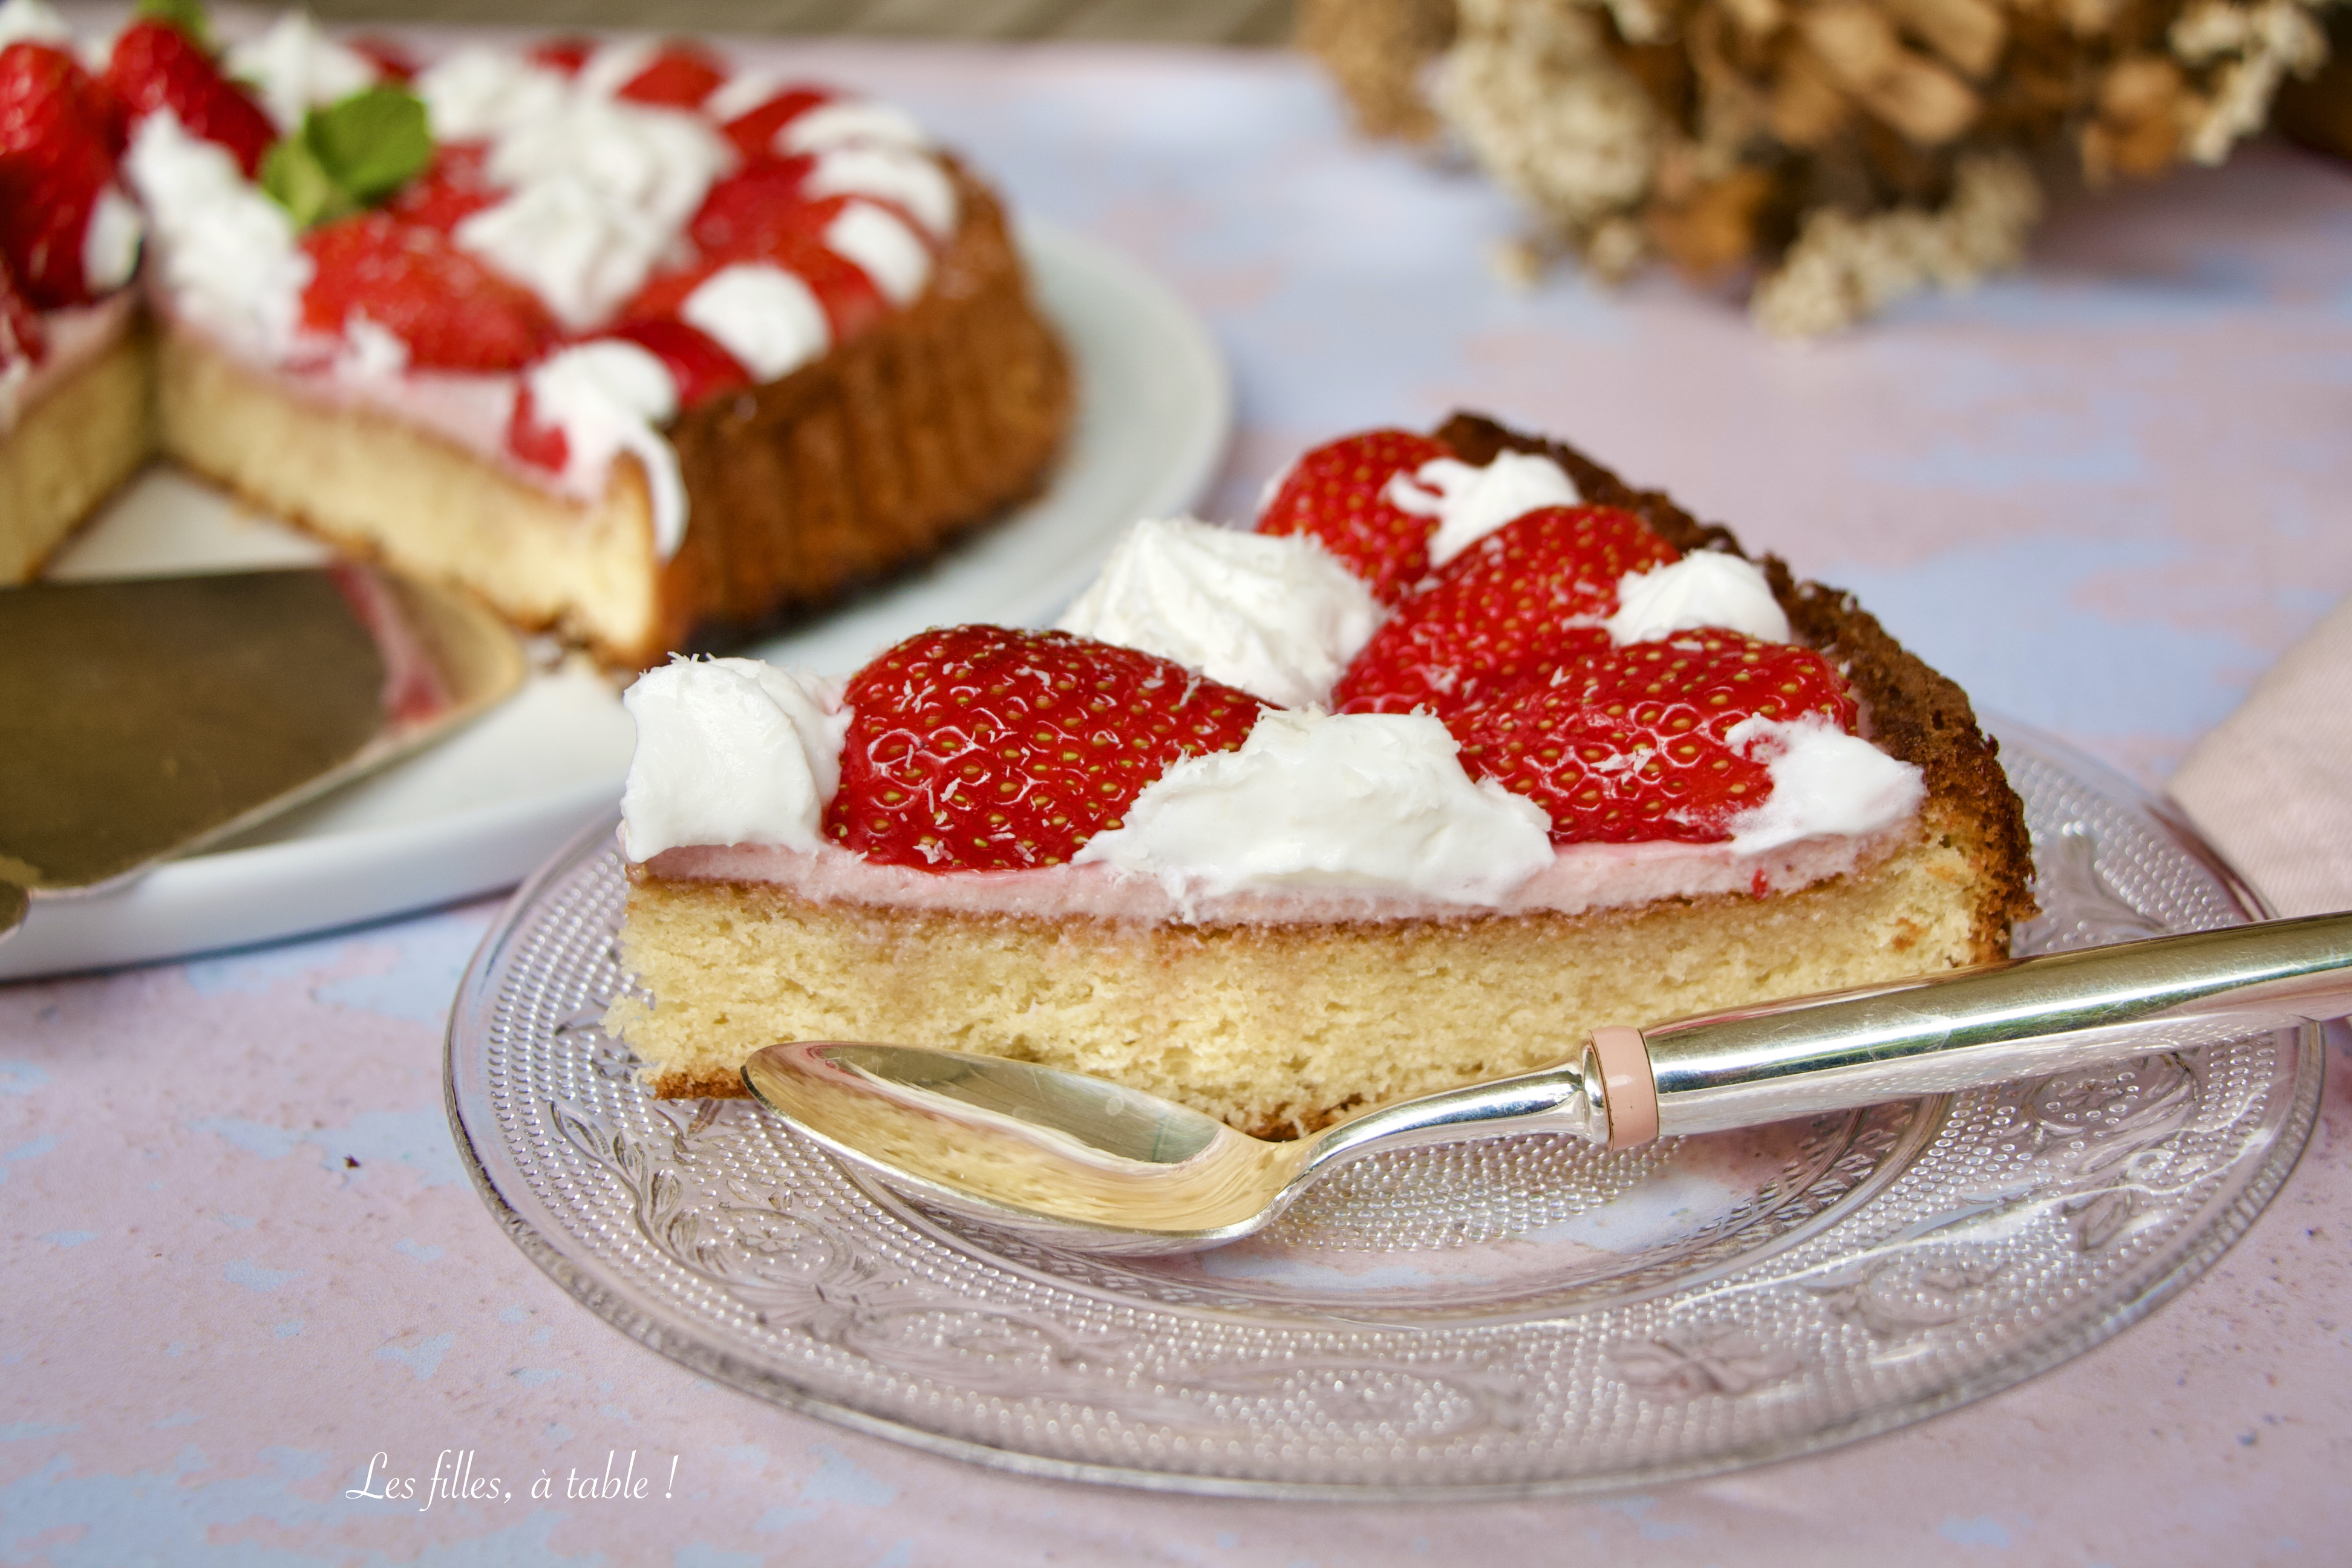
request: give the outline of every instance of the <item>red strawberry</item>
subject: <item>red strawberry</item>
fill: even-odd
[[[92,212],[114,178],[113,124],[102,90],[69,54],[47,45],[20,41],[0,51],[0,247],[26,299],[37,309],[55,309],[87,303],[93,296],[83,268],[84,242]]]
[[[1280,535],[1303,532],[1314,536],[1362,579],[1383,604],[1395,605],[1428,570],[1427,542],[1434,520],[1399,510],[1382,494],[1393,475],[1412,472],[1428,460],[1453,456],[1447,447],[1428,437],[1398,429],[1377,429],[1337,440],[1305,453],[1286,475],[1258,519],[1257,532]]]
[[[1726,736],[1740,721],[1758,716],[1784,721],[1814,713],[1853,733],[1857,711],[1843,680],[1820,653],[1711,629],[1611,650],[1559,671],[1551,682],[1507,694],[1456,725],[1465,769],[1529,797],[1551,815],[1554,842],[1717,841],[1729,837],[1728,821],[1769,798],[1771,783],[1766,763],[1737,752]]]
[[[856,264],[825,247],[816,237],[800,236],[782,240],[769,252],[709,259],[655,275],[620,313],[625,321],[674,318],[695,289],[723,267],[743,259],[768,261],[803,279],[824,310],[834,340],[844,340],[866,327],[890,309],[870,279]]]
[[[679,410],[690,409],[714,396],[751,384],[746,369],[712,338],[684,321],[661,317],[626,321],[611,329],[604,336],[630,341],[654,353],[668,369],[678,388]]]
[[[1402,712],[1423,706],[1447,719],[1511,687],[1544,679],[1574,658],[1607,651],[1611,639],[1595,622],[1617,610],[1619,577],[1676,560],[1677,552],[1633,514],[1612,507],[1538,508],[1489,534],[1447,563],[1431,583],[1407,600],[1357,656],[1332,693],[1336,711]]]
[[[519,387],[506,435],[508,449],[524,463],[559,474],[569,465],[569,441],[561,426],[540,420],[528,382]]]
[[[698,259],[655,276],[622,312],[629,319],[674,316],[690,293],[720,267],[738,261],[769,261],[803,278],[824,307],[835,340],[846,339],[881,317],[890,307],[861,268],[824,245],[824,230],[838,214],[846,197],[808,203],[799,192],[813,161],[761,159],[717,183],[686,229]]]
[[[774,138],[786,123],[835,97],[828,89],[804,86],[782,88],[756,107],[726,122],[722,131],[748,161],[775,155]]]
[[[1258,700],[1148,654],[1055,632],[1034,633],[976,626],[927,631],[886,652],[852,679],[845,700],[855,711],[845,742],[840,790],[828,811],[825,829],[834,841],[875,861],[938,871],[1012,869],[1062,864],[1097,831],[1118,826],[1136,795],[1181,757],[1236,748],[1257,720]]]
[[[595,39],[578,36],[562,36],[543,40],[530,47],[524,55],[529,62],[566,76],[576,76],[599,46]]]
[[[665,43],[650,63],[618,90],[618,98],[651,105],[687,109],[697,107],[728,79],[725,68],[711,52],[688,41],[670,40]]]
[[[476,371],[514,370],[537,357],[558,335],[557,325],[535,294],[493,271],[436,230],[401,223],[385,213],[362,213],[314,229],[301,242],[315,262],[315,274],[303,297],[303,323],[309,330],[339,334],[352,315],[362,314],[407,343],[412,363],[420,366]]]
[[[467,217],[500,201],[507,193],[489,180],[486,168],[489,148],[485,142],[453,142],[437,146],[425,171],[399,192],[383,209],[406,223],[449,234]]]
[[[221,74],[213,59],[188,36],[165,21],[148,19],[134,22],[116,41],[105,75],[105,82],[134,120],[168,108],[191,135],[216,142],[233,153],[248,179],[256,174],[268,148],[278,137],[273,122],[252,98]]]
[[[46,337],[38,314],[18,288],[4,257],[0,257],[0,374],[21,361],[37,364],[46,355]]]

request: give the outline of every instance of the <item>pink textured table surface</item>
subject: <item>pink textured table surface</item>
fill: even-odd
[[[484,905],[261,952],[0,992],[0,1563],[848,1564],[1569,1563],[2333,1563],[2352,1556],[2351,1073],[2341,1032],[2322,1121],[2297,1176],[2247,1237],[2185,1295],[2101,1350],[1967,1410],[1820,1458],[1602,1502],[1352,1509],[1180,1499],[1025,1480],[925,1456],[756,1404],[631,1344],[572,1303],[499,1235],[461,1173],[440,1103],[440,1030],[457,976],[491,913]],[[836,47],[802,50],[808,68],[888,92],[1000,174],[1023,207],[1118,244],[1159,271],[1212,322],[1235,363],[1244,426],[1216,504],[1233,513],[1298,445],[1355,425],[1430,421],[1458,403],[1565,435],[1825,579],[1858,587],[1895,629],[1979,696],[2157,781],[2352,580],[2352,181],[2296,153],[2256,148],[2229,170],[2063,210],[2025,274],[1963,299],[1916,303],[1862,336],[1797,349],[1761,342],[1727,305],[1656,280],[1609,296],[1566,279],[1522,297],[1492,282],[1481,257],[1512,218],[1476,182],[1349,141],[1314,77],[1285,59],[1107,49]],[[434,1493],[435,1467],[497,1486],[472,1501]],[[646,1481],[641,1495],[599,1496],[608,1468]]]

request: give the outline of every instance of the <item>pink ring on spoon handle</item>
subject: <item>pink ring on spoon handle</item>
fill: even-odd
[[[1600,1068],[1609,1131],[1608,1148],[1632,1148],[1655,1140],[1659,1131],[1659,1103],[1649,1052],[1641,1030],[1628,1026],[1606,1026],[1592,1030],[1591,1047]]]

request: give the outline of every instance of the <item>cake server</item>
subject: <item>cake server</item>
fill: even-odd
[[[36,900],[114,889],[158,861],[225,837],[420,747],[501,702],[520,688],[528,668],[512,633],[470,597],[366,566],[346,563],[323,568],[40,584],[0,589],[0,938],[17,928]]]
[[[1309,1137],[1285,1142],[1258,1140],[1183,1106],[1089,1076],[994,1058],[911,1046],[812,1042],[763,1047],[743,1067],[743,1083],[761,1102],[849,1164],[898,1193],[1065,1249],[1134,1255],[1204,1250],[1261,1230],[1322,1174],[1368,1154],[1419,1145],[1535,1132],[1566,1133],[1616,1149],[2035,1076],[2211,1043],[2352,1012],[2352,912],[2239,927],[2059,953],[1634,1027],[1602,1026],[1574,1058],[1549,1068],[1379,1107]]]

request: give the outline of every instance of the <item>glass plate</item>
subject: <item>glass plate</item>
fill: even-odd
[[[446,1086],[457,1139],[492,1211],[531,1259],[622,1331],[706,1375],[774,1402],[923,1447],[1024,1472],[1181,1490],[1280,1497],[1472,1499],[1619,1489],[1789,1457],[1895,1427],[2008,1386],[2107,1339],[2185,1286],[2245,1229],[2288,1173],[2312,1127],[2324,1060],[2316,1031],[2284,1031],[2105,1069],[1613,1153],[1549,1135],[1378,1157],[1332,1177],[1259,1239],[1182,1259],[1114,1261],[1055,1253],[921,1211],[866,1188],[747,1101],[654,1101],[599,1019],[628,979],[614,952],[625,887],[609,826],[575,843],[520,890],[475,960],[452,1014]],[[2019,725],[1993,725],[2032,827],[2044,914],[2017,936],[2024,953],[2260,919],[2258,901],[2168,809],[2094,763]]]

